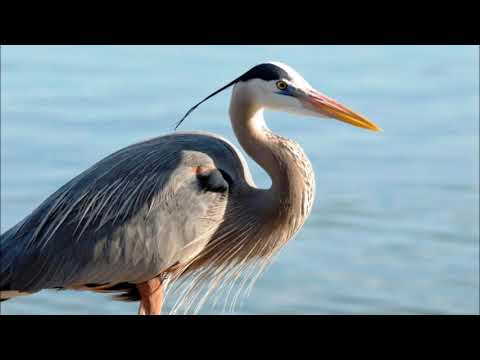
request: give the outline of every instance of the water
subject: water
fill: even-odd
[[[265,113],[271,129],[299,142],[310,158],[316,171],[317,195],[313,212],[301,232],[283,250],[236,313],[259,314],[479,314],[479,48],[472,46],[247,46],[25,47],[1,46],[1,229],[2,233],[24,217],[57,188],[104,156],[126,145],[171,131],[174,123],[197,101],[257,63],[267,60],[283,61],[298,70],[312,85],[377,122],[386,131],[375,134],[331,120],[306,118],[279,113]],[[138,305],[111,301],[108,296],[77,292],[44,291],[35,295],[2,303],[2,314],[130,314],[136,312]],[[207,130],[234,139],[227,117],[229,92],[224,92],[201,106],[184,124],[182,130]],[[253,177],[259,186],[269,186],[268,176],[249,159]],[[224,307],[207,305],[201,313],[221,313]],[[168,310],[174,299],[168,299]]]

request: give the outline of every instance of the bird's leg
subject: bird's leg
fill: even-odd
[[[136,285],[140,293],[141,301],[140,299],[139,315],[160,315],[163,303],[164,291],[164,286],[161,279],[157,277],[147,281]]]

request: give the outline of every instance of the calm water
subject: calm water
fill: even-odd
[[[2,233],[24,217],[57,188],[107,154],[132,143],[171,131],[174,123],[197,101],[257,63],[267,60],[283,61],[298,70],[313,86],[371,118],[386,131],[375,134],[331,120],[306,118],[279,113],[265,113],[271,129],[299,142],[309,156],[316,171],[317,193],[314,210],[301,232],[283,250],[236,313],[261,314],[479,314],[479,48],[471,46],[269,46],[41,47],[1,47],[1,229]],[[75,292],[44,291],[35,295],[2,303],[2,314],[130,314],[136,312],[138,305],[111,301],[108,296]],[[227,116],[229,91],[202,105],[184,124],[182,130],[207,130],[234,139]],[[257,165],[249,161],[253,176],[259,186],[269,186],[269,179]],[[201,313],[220,313],[224,307],[207,305]],[[168,299],[167,308],[172,305],[174,299]]]

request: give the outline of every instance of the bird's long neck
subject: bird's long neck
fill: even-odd
[[[263,108],[257,104],[239,90],[234,89],[230,107],[230,117],[235,134],[244,150],[254,160],[267,172],[271,179],[272,185],[270,189],[264,192],[257,199],[258,207],[263,213],[259,214],[269,232],[269,236],[275,237],[282,243],[286,241],[302,226],[312,207],[315,187],[313,170],[308,159],[299,145],[270,131],[266,125],[263,116]]]
[[[235,134],[244,150],[269,174],[272,182],[271,188],[267,190],[259,189],[252,184],[233,193],[227,206],[224,222],[221,227],[213,236],[206,247],[191,263],[189,269],[203,269],[202,279],[211,278],[210,288],[217,287],[222,277],[230,276],[232,270],[235,277],[246,263],[261,264],[261,270],[278,251],[302,226],[312,207],[315,187],[313,170],[309,161],[298,144],[275,134],[268,129],[263,118],[263,109],[250,99],[247,94],[234,86],[230,109],[230,117]]]

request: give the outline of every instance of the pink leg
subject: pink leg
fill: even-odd
[[[150,280],[143,283],[137,285],[141,298],[139,310],[139,315],[160,315],[163,303],[164,291],[164,286],[159,278],[155,278]]]

